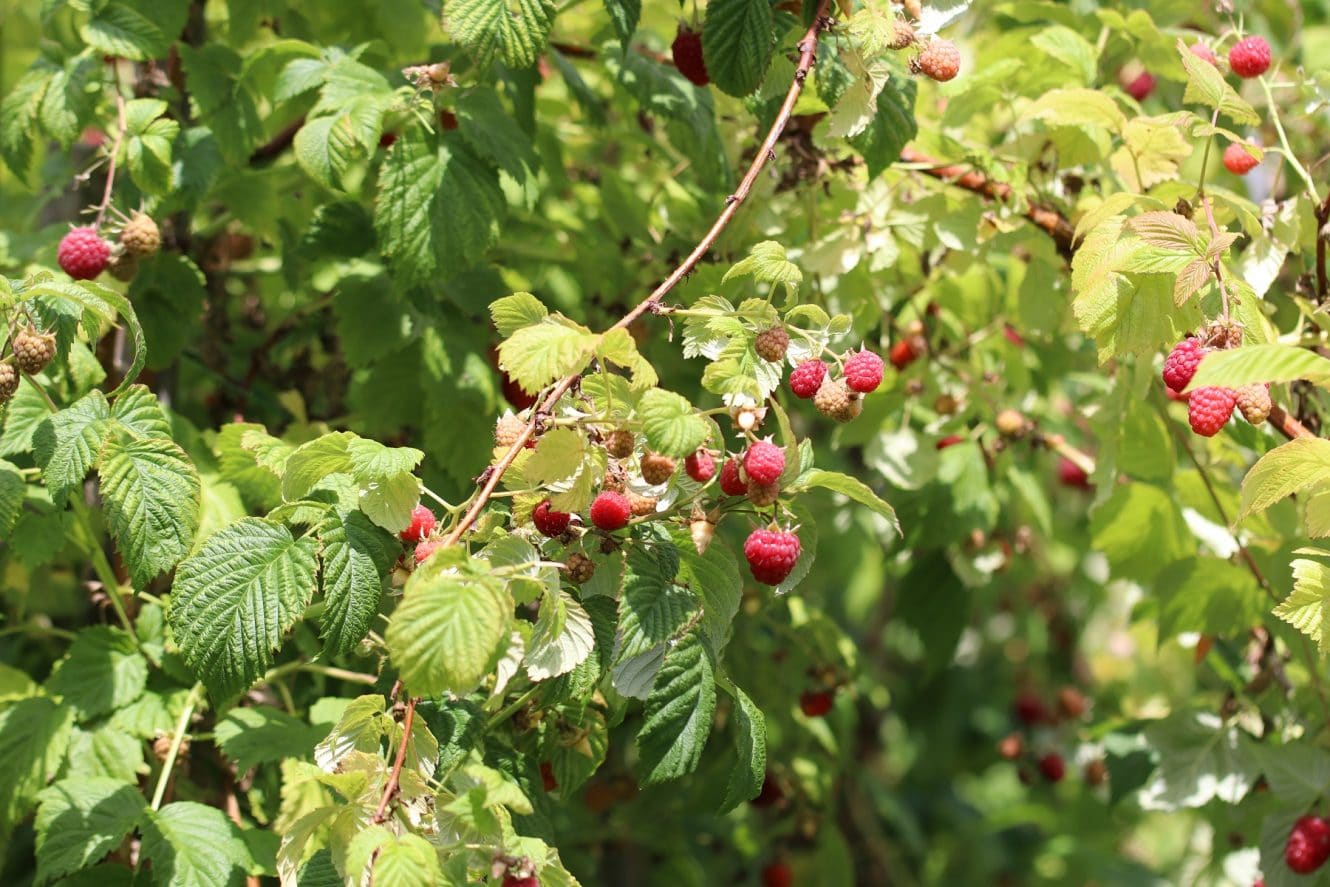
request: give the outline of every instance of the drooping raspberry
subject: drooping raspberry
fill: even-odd
[[[819,388],[814,397],[814,404],[819,412],[835,421],[843,423],[851,421],[862,412],[862,401],[858,395],[850,391],[844,381],[827,379]]]
[[[399,534],[402,540],[408,542],[421,542],[433,532],[436,524],[436,518],[433,512],[423,504],[419,504],[412,510],[410,522],[407,527]]]
[[[539,766],[543,789],[547,792],[552,792],[558,788],[558,782],[553,770],[552,762],[548,761],[542,761]]]
[[[8,402],[16,392],[19,385],[19,373],[12,364],[5,362],[0,362],[0,406]]]
[[[1255,35],[1244,38],[1233,45],[1229,53],[1229,63],[1233,72],[1243,78],[1255,78],[1266,72],[1271,62],[1271,48],[1264,37]]]
[[[1157,84],[1156,78],[1146,70],[1140,70],[1132,76],[1125,77],[1122,84],[1125,91],[1139,102],[1143,101],[1152,94]]]
[[[577,585],[583,585],[593,577],[595,570],[595,564],[590,557],[580,552],[573,552],[565,557],[561,572],[568,580]]]
[[[1008,408],[1000,411],[995,418],[995,427],[1001,435],[1008,437],[1015,437],[1024,433],[1027,429],[1029,423],[1025,416],[1016,410]]]
[[[1179,392],[1183,391],[1190,382],[1207,350],[1198,339],[1190,337],[1176,344],[1165,360],[1162,375],[1163,380],[1170,389]]]
[[[1268,418],[1273,406],[1268,385],[1259,383],[1245,386],[1236,390],[1235,397],[1236,406],[1246,420],[1253,425],[1259,425],[1265,422]]]
[[[1106,762],[1101,759],[1095,759],[1086,763],[1083,770],[1083,777],[1086,783],[1093,787],[1103,786],[1107,782],[1108,776],[1108,768]]]
[[[1330,820],[1311,814],[1300,817],[1295,823],[1290,831],[1285,850],[1285,862],[1292,871],[1299,874],[1307,874],[1317,870],[1330,858]]]
[[[1018,720],[1023,724],[1030,726],[1050,722],[1052,718],[1048,709],[1038,695],[1030,691],[1026,691],[1019,694],[1013,704],[1013,712]]]
[[[801,710],[806,717],[823,717],[830,712],[834,704],[834,692],[827,690],[808,690],[800,694],[799,701]]]
[[[90,280],[100,275],[109,261],[111,250],[110,245],[100,237],[96,229],[92,227],[75,227],[64,236],[59,244],[57,256],[60,267],[71,277],[77,280]]]
[[[1188,417],[1191,428],[1197,434],[1211,438],[1220,431],[1231,416],[1236,404],[1235,392],[1230,388],[1207,386],[1191,392],[1188,402]]]
[[[502,373],[501,380],[501,389],[506,400],[517,410],[523,410],[535,405],[537,399],[535,395],[527,393],[520,385],[506,373]]]
[[[677,70],[687,79],[698,86],[703,87],[709,85],[709,77],[704,61],[701,34],[681,24],[672,45],[672,57]]]
[[[30,376],[40,373],[54,357],[57,350],[54,335],[38,333],[36,329],[30,326],[25,330],[20,331],[15,337],[12,344],[14,354],[19,369]]]
[[[777,325],[764,330],[757,334],[754,345],[755,351],[763,360],[774,363],[778,363],[784,359],[789,343],[789,335],[783,326]]]
[[[1066,771],[1066,765],[1062,756],[1054,752],[1050,752],[1039,758],[1038,763],[1039,770],[1046,780],[1052,783],[1060,782],[1064,778]]]
[[[1237,143],[1229,143],[1223,154],[1223,163],[1226,169],[1236,175],[1244,175],[1259,165],[1259,161],[1241,145]]]
[[[506,875],[502,883],[502,887],[540,887],[540,883],[535,875],[530,875],[523,877],[511,875]]]
[[[707,483],[715,474],[715,459],[704,449],[699,449],[685,458],[685,470],[689,477],[699,483]]]
[[[997,748],[1000,756],[1008,760],[1016,760],[1021,756],[1024,751],[1024,739],[1020,733],[1010,733],[999,741]]]
[[[149,215],[135,211],[121,231],[120,242],[126,253],[137,258],[146,258],[156,254],[160,248],[161,240],[160,232],[156,223]]]
[[[760,792],[748,802],[753,806],[762,808],[774,806],[780,803],[785,799],[785,795],[778,781],[769,771],[765,776]]]
[[[851,390],[861,393],[869,393],[875,390],[882,382],[884,371],[884,363],[878,355],[870,351],[860,350],[850,355],[845,361],[843,377],[846,384]]]
[[[1058,480],[1063,486],[1081,489],[1087,489],[1091,486],[1087,473],[1078,464],[1064,456],[1059,458],[1058,471]]]
[[[959,70],[961,58],[959,50],[952,41],[934,37],[918,56],[913,59],[910,66],[912,71],[923,74],[931,79],[940,82],[949,81],[955,77]]]
[[[903,50],[914,44],[917,38],[914,27],[907,19],[899,18],[893,22],[894,33],[892,39],[887,45],[891,50]]]
[[[812,398],[816,393],[826,375],[826,364],[819,360],[814,359],[801,362],[791,373],[789,379],[789,386],[792,393],[797,397],[804,399]]]
[[[785,468],[785,453],[781,448],[768,441],[757,441],[750,446],[744,455],[743,467],[749,480],[764,485],[772,484],[778,481]]]
[[[800,540],[795,533],[777,530],[755,529],[745,542],[744,552],[753,576],[758,582],[769,585],[778,585],[788,577],[796,564],[801,552]]]
[[[721,469],[719,484],[724,493],[731,496],[746,495],[747,485],[740,472],[741,464],[739,457],[734,457],[727,460]]]
[[[550,500],[546,499],[536,505],[532,512],[532,522],[539,532],[548,537],[558,537],[567,531],[572,517],[570,513],[557,511],[552,509]]]
[[[1217,67],[1218,65],[1218,59],[1213,50],[1206,43],[1197,42],[1188,46],[1188,50],[1192,55]]]
[[[614,491],[602,491],[593,502],[589,512],[592,523],[601,530],[610,531],[618,530],[627,525],[631,512],[631,505],[627,497],[622,493]]]
[[[676,468],[675,460],[671,457],[656,453],[648,452],[641,457],[640,466],[643,479],[652,486],[667,483],[672,476]]]
[[[919,357],[920,351],[913,336],[898,340],[889,351],[889,360],[897,370],[902,370]]]

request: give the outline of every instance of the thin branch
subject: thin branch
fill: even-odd
[[[107,174],[102,199],[97,208],[97,212],[94,223],[94,228],[100,229],[103,220],[111,201],[117,169],[117,160],[127,129],[126,113],[124,100],[117,88],[115,96],[117,111],[117,130],[110,150]]]
[[[303,116],[293,121],[279,131],[267,142],[255,149],[249,159],[249,165],[254,166],[259,166],[275,158],[284,152],[293,142],[296,135],[306,122]]]
[[[1318,302],[1322,303],[1326,300],[1328,285],[1327,281],[1326,252],[1327,239],[1330,235],[1327,227],[1330,223],[1330,193],[1324,201],[1319,204],[1315,212],[1317,223],[1316,256],[1316,278]]]
[[[197,682],[189,693],[173,734],[151,802],[151,810],[159,810],[165,796],[166,790],[170,782],[173,769],[181,747],[186,737],[190,719],[203,692],[203,685]]]
[[[612,326],[610,330],[625,328],[647,313],[655,311],[661,300],[687,276],[710,249],[744,202],[768,161],[775,157],[774,148],[791,116],[795,105],[802,92],[805,80],[814,63],[820,33],[826,25],[826,16],[832,0],[821,0],[812,24],[798,45],[800,56],[791,84],[781,108],[747,172],[734,192],[726,198],[726,205],[704,237],[682,262],[650,295]],[[532,436],[541,415],[550,412],[559,399],[570,390],[579,377],[575,373],[560,380],[533,411],[531,420],[500,460],[485,472],[483,485],[467,511],[444,540],[444,545],[454,545],[474,523],[487,504],[504,474]]]
[[[374,824],[380,824],[385,821],[387,817],[386,812],[392,797],[398,788],[401,771],[405,760],[407,748],[410,741],[416,705],[419,700],[413,697],[407,701],[403,725],[403,736],[399,746],[389,778],[376,811],[372,820]]]
[[[1223,322],[1227,324],[1230,319],[1230,296],[1222,272],[1222,262],[1217,254],[1212,262],[1211,267],[1220,290],[1222,304]],[[1220,230],[1217,224],[1208,195],[1201,193],[1200,197],[1211,233],[1212,239],[1218,239],[1220,235]]]

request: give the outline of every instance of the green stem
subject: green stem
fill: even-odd
[[[72,512],[81,529],[88,537],[90,550],[89,554],[94,572],[103,586],[120,623],[138,652],[143,655],[155,667],[160,667],[160,663],[142,646],[135,629],[122,600],[122,587],[109,560],[101,546],[99,538],[93,527],[87,506],[75,496],[71,495],[70,499]]]
[[[202,683],[196,683],[191,690],[176,726],[151,802],[151,809],[155,811],[160,809],[178,754],[185,737],[187,728],[203,690]]]
[[[1306,185],[1309,194],[1314,202],[1319,203],[1320,199],[1315,185],[1310,175],[1296,157],[1290,145],[1268,82],[1265,77],[1260,77],[1259,81],[1267,100],[1269,115],[1278,135],[1285,156],[1290,165]]]
[[[490,717],[486,723],[486,728],[491,729],[509,719],[528,703],[540,691],[540,685],[535,685],[519,696],[511,703]]]

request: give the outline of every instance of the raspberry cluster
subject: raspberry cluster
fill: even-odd
[[[1207,437],[1215,436],[1227,423],[1236,409],[1251,424],[1258,425],[1266,421],[1273,407],[1267,384],[1253,384],[1237,389],[1215,386],[1204,386],[1185,393],[1203,359],[1212,349],[1196,337],[1188,337],[1174,346],[1165,359],[1162,374],[1166,389],[1172,399],[1185,400],[1188,406],[1188,422],[1194,433]],[[1240,343],[1240,331],[1216,325],[1207,336],[1207,341],[1216,341],[1224,348]]]

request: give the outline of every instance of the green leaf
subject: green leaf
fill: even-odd
[[[770,64],[775,44],[771,6],[768,0],[712,0],[707,4],[702,36],[704,58],[708,75],[717,88],[731,96],[744,97],[755,91],[761,83]]]
[[[111,410],[111,416],[140,436],[170,440],[172,438],[171,423],[155,394],[145,386],[136,384],[126,389],[116,398]]]
[[[1166,564],[1190,553],[1195,544],[1177,504],[1170,495],[1160,488],[1144,483],[1135,483],[1116,487],[1108,500],[1097,506],[1091,517],[1092,547],[1105,554],[1118,575],[1143,581],[1151,581]],[[1150,533],[1141,533],[1141,527],[1150,527]]]
[[[115,435],[106,441],[98,469],[108,524],[136,584],[144,585],[158,574],[172,569],[190,550],[199,525],[201,496],[201,483],[197,470],[181,448],[172,441],[148,439],[126,441]]]
[[[141,853],[151,864],[155,883],[161,887],[230,887],[243,885],[252,860],[238,829],[220,809],[193,802],[179,801],[147,814],[142,825]]]
[[[282,484],[282,494],[284,499],[289,502],[301,499],[332,474],[351,474],[354,468],[349,452],[349,444],[356,436],[349,432],[331,432],[303,444],[294,451],[285,462]]]
[[[1268,604],[1266,596],[1247,569],[1215,558],[1188,558],[1173,563],[1162,572],[1155,584],[1160,601],[1159,632],[1161,637],[1170,637],[1185,632],[1195,632],[1222,637],[1240,636],[1252,625],[1260,621]]]
[[[139,61],[143,61],[164,56],[169,48],[170,40],[155,24],[138,11],[125,3],[113,2],[106,4],[99,4],[89,20],[80,30],[80,35],[87,44],[103,55],[116,56]]]
[[[91,730],[74,729],[71,735],[67,765],[64,775],[70,779],[80,779],[92,777],[106,777],[121,782],[134,782],[144,773],[148,772],[144,759],[144,747],[142,741],[106,722]]]
[[[614,656],[614,664],[621,664],[673,639],[696,615],[700,602],[692,591],[674,583],[680,564],[679,554],[672,542],[663,542],[649,548],[639,547],[628,552],[621,596],[619,603],[619,637]]]
[[[39,792],[55,775],[65,755],[70,739],[74,718],[74,710],[45,697],[22,699],[0,711],[0,839],[7,839],[13,827],[29,813]]]
[[[491,318],[499,334],[505,338],[509,337],[519,329],[541,323],[549,314],[548,310],[535,296],[525,292],[516,292],[511,295],[503,297],[490,304]]]
[[[533,453],[523,466],[523,476],[529,483],[544,484],[560,481],[570,477],[581,467],[587,452],[587,441],[578,431],[568,428],[557,428],[542,434]]]
[[[54,502],[65,503],[71,491],[80,485],[89,471],[96,463],[110,429],[110,411],[108,403],[100,391],[94,390],[73,404],[44,420],[33,435],[34,455],[43,472],[43,478]]]
[[[0,435],[0,457],[27,453],[33,448],[36,431],[51,414],[48,406],[39,389],[35,385],[21,384],[18,391],[3,410],[3,431]]]
[[[539,616],[528,643],[524,663],[527,674],[533,681],[543,681],[565,674],[587,659],[595,648],[595,636],[590,616],[575,598],[561,591],[556,598],[546,597],[542,602]]]
[[[1284,498],[1330,481],[1330,441],[1317,438],[1297,438],[1266,453],[1249,470],[1242,484],[1242,503],[1238,519],[1266,510]]]
[[[325,731],[321,726],[313,726],[280,710],[264,706],[233,708],[215,724],[214,737],[222,752],[236,764],[238,770],[242,772],[263,763],[275,763],[287,758],[307,759],[312,755],[315,745],[323,738]]]
[[[341,177],[354,159],[357,148],[351,128],[350,118],[346,115],[316,117],[306,121],[296,134],[292,144],[293,154],[297,162],[310,178],[329,190],[339,190]]]
[[[351,652],[368,633],[377,614],[386,576],[401,550],[400,543],[384,530],[375,526],[360,512],[345,514],[331,512],[317,528],[320,541],[321,582],[326,605],[321,621],[325,649],[331,654],[343,655]]]
[[[553,316],[542,323],[519,328],[499,346],[499,365],[528,393],[536,393],[558,379],[580,372],[587,366],[601,338],[583,326]]]
[[[735,703],[731,710],[737,763],[732,771],[720,812],[726,812],[733,809],[743,802],[756,797],[761,790],[766,774],[766,734],[765,719],[761,710],[742,689],[726,682],[725,688],[733,698]]]
[[[1292,560],[1291,564],[1294,580],[1293,592],[1272,611],[1276,616],[1292,625],[1316,642],[1322,654],[1330,650],[1330,632],[1326,632],[1327,620],[1330,615],[1330,569],[1323,563],[1303,558]]]
[[[693,591],[700,598],[702,614],[699,631],[714,659],[718,661],[732,634],[732,622],[738,612],[743,590],[743,577],[734,554],[721,538],[714,538],[704,554],[698,554],[687,532],[679,529],[673,536],[680,556],[680,567],[675,582]]]
[[[83,721],[114,711],[134,701],[143,693],[148,675],[147,661],[137,650],[130,636],[121,629],[108,626],[93,626],[80,632],[65,656],[56,666],[47,684],[48,689],[74,708]]]
[[[534,207],[541,167],[530,138],[514,117],[504,106],[495,90],[487,88],[475,88],[462,93],[457,99],[455,110],[461,135],[478,155],[503,172],[522,189],[528,209]]]
[[[222,479],[234,486],[241,494],[247,504],[267,510],[277,506],[281,500],[281,485],[278,475],[270,468],[260,464],[253,449],[244,445],[245,434],[252,432],[267,437],[263,426],[252,423],[227,423],[220,428],[214,446]]]
[[[788,297],[793,299],[803,278],[802,273],[798,266],[788,260],[784,246],[775,241],[762,241],[751,248],[748,256],[733,265],[723,277],[722,282],[741,277],[752,276],[759,281],[786,288]]]
[[[1281,383],[1304,379],[1322,387],[1330,387],[1330,360],[1310,350],[1287,345],[1269,344],[1265,345],[1249,345],[1233,349],[1212,351],[1204,357],[1186,391],[1193,391],[1197,388],[1209,386],[1240,387],[1247,384],[1264,383]]]
[[[437,850],[427,841],[418,835],[405,834],[392,836],[380,846],[373,863],[372,874],[373,883],[382,887],[435,887],[442,877]]]
[[[424,457],[423,451],[408,447],[389,447],[372,440],[353,438],[347,443],[347,452],[351,463],[352,475],[359,489],[360,508],[371,521],[389,532],[397,533],[405,529],[410,522],[411,511],[420,501],[420,483],[413,473]]]
[[[799,489],[825,488],[841,494],[862,505],[867,507],[887,520],[899,534],[900,526],[893,507],[876,495],[871,488],[858,479],[845,474],[818,469],[813,469],[802,476],[797,485]]]
[[[488,577],[467,581],[448,575],[429,575],[416,572],[408,583],[401,603],[393,615],[385,636],[390,655],[409,691],[418,695],[434,695],[447,691],[463,694],[473,688],[490,670],[507,645],[511,618],[511,602],[502,582]]]
[[[1180,712],[1148,726],[1145,732],[1148,743],[1158,752],[1159,766],[1157,772],[1141,793],[1141,806],[1148,810],[1172,811],[1183,808],[1200,808],[1215,799],[1236,805],[1250,789],[1259,774],[1250,750],[1254,741],[1233,722],[1225,722],[1209,712]]]
[[[16,466],[6,460],[0,460],[0,536],[7,537],[12,530],[21,512],[27,486],[22,475]]]
[[[707,423],[687,399],[675,393],[654,387],[644,393],[638,409],[643,431],[651,448],[657,452],[672,456],[683,457],[693,453],[705,440],[708,433]]]
[[[691,633],[669,650],[645,705],[643,726],[638,734],[639,766],[642,784],[648,786],[678,778],[696,769],[711,729],[716,700],[712,663],[696,632]]]
[[[474,59],[478,68],[483,71],[497,58],[513,69],[533,66],[545,48],[556,11],[552,0],[453,0],[448,5],[444,18],[445,26]]]
[[[1216,67],[1194,55],[1180,37],[1176,45],[1179,56],[1189,77],[1183,98],[1184,103],[1200,103],[1216,109],[1235,123],[1255,125],[1260,124],[1260,118],[1251,105],[1239,97]]]
[[[902,150],[919,133],[914,111],[917,89],[915,79],[897,77],[889,80],[879,92],[876,103],[876,111],[869,126],[850,140],[850,144],[863,156],[870,179],[874,179],[898,160]]]
[[[40,136],[41,127],[38,122],[43,97],[53,78],[53,71],[48,67],[40,67],[27,71],[0,102],[0,154],[13,173],[21,180],[26,178],[31,163],[34,140]]]
[[[37,879],[40,884],[78,871],[95,863],[114,849],[133,831],[148,808],[144,798],[134,785],[112,779],[94,777],[64,780],[44,790],[39,797],[39,806],[35,824],[36,832]]]
[[[620,44],[625,46],[629,43],[639,24],[641,13],[641,0],[604,0],[605,9],[610,18]]]
[[[179,565],[168,615],[175,639],[191,668],[204,682],[215,699],[228,699],[243,691],[267,671],[286,631],[299,619],[314,593],[316,565],[314,540],[307,536],[295,539],[286,527],[260,518],[244,518],[210,536],[199,551]]]
[[[154,99],[136,99],[126,104],[126,158],[129,171],[135,182],[145,193],[161,196],[169,192],[173,184],[173,145],[180,132],[179,123],[165,116],[168,107],[165,101]]]

